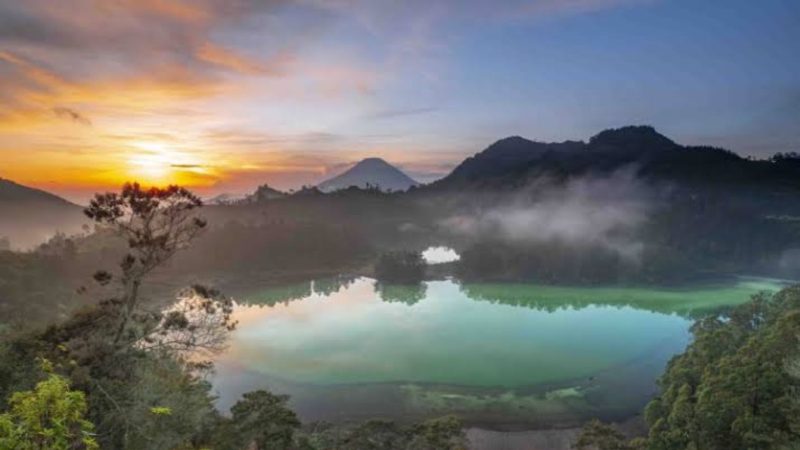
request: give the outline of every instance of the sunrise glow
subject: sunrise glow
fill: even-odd
[[[316,183],[365,157],[383,157],[424,183],[443,176],[465,157],[501,137],[516,134],[547,142],[590,137],[596,130],[631,123],[651,124],[682,142],[719,146],[758,157],[797,148],[797,107],[790,102],[800,66],[795,49],[781,42],[798,42],[794,2],[771,1],[764,4],[737,0],[723,7],[680,8],[668,0],[534,0],[438,2],[435,8],[425,2],[300,2],[142,1],[130,2],[33,0],[9,3],[0,13],[25,20],[24,33],[12,27],[0,37],[0,177],[54,190],[77,202],[133,179],[153,184],[184,183],[207,194],[248,193],[265,182],[285,190]],[[674,23],[688,24],[676,38]],[[730,79],[724,84],[716,82],[723,72]],[[709,34],[727,22],[737,24]]]

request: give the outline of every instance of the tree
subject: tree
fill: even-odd
[[[609,425],[601,423],[599,420],[593,420],[583,428],[574,447],[577,450],[583,450],[593,448],[600,450],[633,450],[635,447],[628,443],[624,435]]]
[[[411,438],[409,447],[421,450],[456,450],[465,449],[467,446],[466,438],[464,434],[461,421],[452,415],[439,418],[433,419],[412,426],[410,430]]]
[[[34,390],[14,393],[10,400],[10,412],[0,415],[0,450],[75,450],[82,449],[89,450],[99,448],[92,434],[95,426],[83,418],[88,408],[83,392],[70,390],[68,382],[62,377],[51,374],[48,379],[37,384]]]
[[[85,212],[107,232],[122,236],[128,247],[117,276],[102,270],[93,276],[99,284],[116,288],[111,297],[92,307],[80,311],[65,321],[10,345],[2,356],[13,361],[30,361],[41,354],[51,359],[59,372],[68,376],[74,385],[86,393],[91,408],[87,413],[99,430],[98,440],[106,448],[147,449],[171,449],[189,442],[213,413],[208,386],[195,371],[210,368],[210,364],[195,356],[220,350],[235,324],[231,318],[233,302],[214,289],[196,285],[183,291],[174,305],[164,310],[160,307],[149,309],[139,292],[148,275],[189,244],[205,226],[205,222],[196,216],[194,210],[202,205],[200,200],[188,191],[175,186],[143,190],[138,184],[126,184],[120,194],[109,193],[96,196]]]
[[[180,357],[189,356],[195,361],[199,361],[199,357],[212,355],[224,348],[229,333],[235,329],[237,323],[232,319],[233,309],[233,301],[215,289],[200,285],[195,285],[180,292],[176,303],[158,315],[159,322],[148,330],[138,345],[144,350],[161,352]]]
[[[735,308],[724,316],[704,319],[692,328],[696,338],[685,353],[672,360],[661,380],[662,393],[647,406],[646,417],[650,425],[649,442],[653,450],[690,449],[722,450],[731,448],[764,449],[778,448],[800,439],[800,411],[795,398],[800,385],[787,368],[787,362],[797,354],[798,337],[800,333],[800,287],[785,289],[772,297],[757,296],[749,303]]]
[[[125,429],[125,433],[117,432],[118,441],[108,443],[104,448],[123,448],[127,450],[171,450],[189,448],[194,439],[213,424],[215,413],[209,384],[187,372],[182,365],[171,359],[146,357],[130,369],[136,373],[121,383],[116,383],[112,380],[104,380],[103,387],[111,397],[95,396],[94,408],[101,406],[104,412],[102,422],[98,420],[98,430]]]
[[[649,450],[727,450],[731,449],[772,450],[797,448],[800,437],[800,381],[797,361],[800,348],[800,285],[783,289],[774,295],[758,294],[750,302],[715,315],[698,320],[692,328],[694,339],[684,353],[673,358],[659,381],[662,392],[646,406],[645,417],[650,430],[645,440],[628,442],[609,426],[594,422],[585,428],[576,448],[596,447],[601,450],[643,448]]]
[[[244,447],[254,443],[257,450],[289,448],[293,441],[294,433],[300,426],[300,422],[295,413],[286,406],[289,397],[276,395],[264,390],[259,390],[244,394],[243,399],[239,401],[231,408],[233,428],[241,441]]]
[[[307,448],[314,449],[392,450],[401,449],[428,450],[460,450],[468,447],[461,423],[456,417],[446,416],[413,424],[405,425],[385,420],[369,420],[365,422],[353,425],[337,426],[318,424],[313,432],[302,436],[301,440]]]
[[[126,183],[120,193],[97,194],[85,210],[85,215],[102,226],[108,227],[126,240],[129,250],[120,264],[121,274],[120,283],[122,290],[120,301],[121,311],[113,342],[118,345],[126,332],[140,301],[140,287],[145,277],[168,260],[178,251],[186,247],[206,227],[206,222],[192,213],[203,204],[200,198],[184,188],[172,185],[166,188],[143,189],[138,183]],[[112,281],[112,275],[104,271],[95,273],[95,281],[104,285]]]
[[[383,420],[369,420],[355,427],[340,438],[341,442],[333,443],[333,447],[349,448],[363,450],[385,450],[401,448],[408,448],[408,442],[409,438],[405,429],[395,422]]]

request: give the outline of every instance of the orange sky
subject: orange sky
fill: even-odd
[[[648,123],[679,143],[723,146],[744,155],[763,156],[798,149],[800,59],[796,58],[800,2],[783,0],[712,2],[672,0],[299,0],[0,0],[0,177],[50,190],[82,203],[96,190],[116,189],[124,181],[183,184],[205,196],[221,193],[246,193],[265,182],[284,190],[318,182],[364,157],[383,157],[423,183],[444,175],[463,159],[501,138],[515,134],[542,141],[586,139],[605,128]]]
[[[260,13],[265,21],[287,2],[270,1],[253,4],[243,1],[79,0],[67,2],[33,0],[0,7],[0,27],[6,22],[21,25],[0,37],[0,149],[3,159],[0,176],[54,191],[76,201],[84,201],[94,191],[116,188],[125,181],[134,179],[146,184],[181,183],[205,195],[248,192],[264,181],[284,189],[319,181],[364,156],[382,156],[424,176],[441,174],[458,159],[449,154],[432,156],[408,155],[406,143],[341,135],[327,130],[337,129],[342,116],[373,102],[370,92],[380,77],[353,58],[342,54],[333,60],[301,55],[320,27],[315,19],[292,30],[291,40],[265,48],[258,45],[268,37],[259,31],[238,34],[237,27]],[[237,47],[218,43],[226,38],[232,42],[248,37],[258,42]]]

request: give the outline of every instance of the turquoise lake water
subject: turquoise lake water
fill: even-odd
[[[291,397],[290,405],[307,421],[320,420],[335,422],[379,417],[400,420],[413,420],[453,413],[460,416],[468,423],[497,428],[524,428],[573,425],[592,417],[618,420],[636,414],[656,391],[655,382],[670,357],[682,351],[690,340],[689,329],[694,317],[723,306],[745,302],[753,293],[780,289],[779,281],[751,278],[681,289],[556,287],[530,284],[483,284],[461,285],[451,280],[427,282],[415,287],[394,286],[384,287],[367,278],[317,281],[270,289],[256,289],[239,299],[235,312],[239,325],[226,352],[218,357],[213,382],[222,409],[231,406],[242,393],[263,387]]]

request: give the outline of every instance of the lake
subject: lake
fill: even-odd
[[[246,391],[263,388],[291,396],[290,406],[305,420],[337,422],[381,417],[397,420],[413,420],[455,413],[468,424],[498,429],[518,429],[576,425],[592,417],[618,421],[636,415],[656,391],[655,381],[671,357],[683,350],[689,341],[692,317],[722,306],[744,302],[755,292],[780,289],[779,281],[753,278],[681,289],[556,287],[530,284],[460,284],[451,280],[425,282],[417,287],[379,286],[370,278],[339,278],[258,290],[239,298],[234,314],[239,323],[227,351],[217,358],[213,385],[221,408],[227,409]]]

